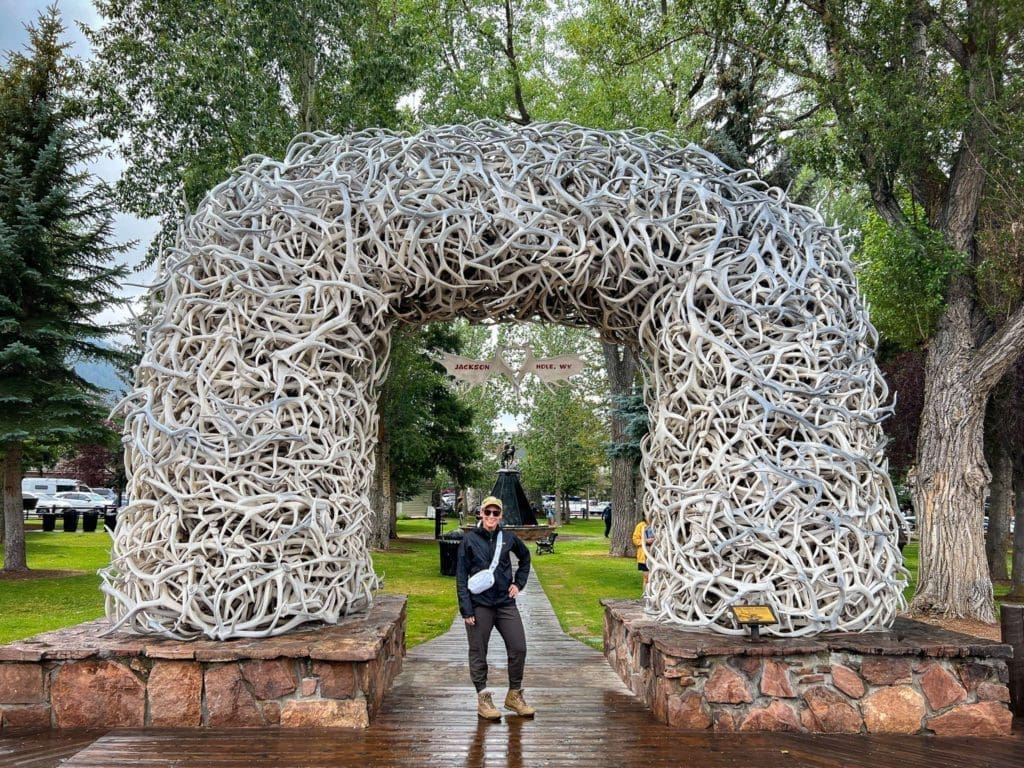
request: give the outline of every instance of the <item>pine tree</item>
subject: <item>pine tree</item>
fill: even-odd
[[[84,169],[99,151],[88,119],[88,104],[80,97],[81,63],[67,55],[68,44],[61,41],[64,29],[55,6],[50,6],[29,29],[29,42],[24,53],[11,53],[0,75],[0,446],[4,467],[5,571],[27,569],[20,483],[24,442],[30,438],[39,443],[75,442],[102,431],[106,408],[97,389],[80,378],[71,367],[77,359],[115,360],[119,353],[98,342],[120,329],[96,324],[94,317],[117,302],[114,293],[127,270],[113,262],[128,246],[110,244],[115,206],[109,189]]]

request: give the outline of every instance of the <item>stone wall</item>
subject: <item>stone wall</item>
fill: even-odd
[[[105,620],[90,622],[0,647],[0,731],[120,727],[366,727],[378,711],[387,690],[401,669],[405,646],[406,600],[403,596],[378,595],[368,613],[347,618],[336,625],[321,626],[276,637],[247,640],[183,642],[118,633],[100,637],[109,626]]]
[[[725,731],[786,731],[820,733],[890,733],[981,736],[1010,734],[1012,716],[1008,707],[1007,660],[1012,653],[1011,647],[899,618],[891,632],[825,634],[809,639],[771,639],[755,645],[744,638],[683,631],[650,621],[637,601],[605,601],[605,654],[615,671],[661,721],[679,729]]]

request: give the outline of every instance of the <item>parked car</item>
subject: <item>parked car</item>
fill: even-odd
[[[66,510],[74,508],[74,504],[67,500],[54,497],[56,496],[40,493],[31,493],[23,492],[23,498],[29,496],[34,497],[36,501],[34,511],[37,515],[50,514],[59,514]]]
[[[114,502],[109,501],[101,495],[91,492],[75,491],[54,494],[55,498],[66,500],[76,509],[103,509],[114,506]]]
[[[90,489],[92,493],[97,494],[105,498],[109,505],[117,505],[117,493],[113,490],[109,488],[94,488]]]

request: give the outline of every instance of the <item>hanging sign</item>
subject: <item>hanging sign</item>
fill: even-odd
[[[438,353],[434,357],[446,370],[449,375],[459,380],[474,384],[481,384],[495,376],[506,376],[517,391],[526,375],[532,374],[538,377],[542,383],[547,384],[565,380],[584,371],[585,363],[578,355],[564,355],[548,358],[536,358],[531,347],[524,346],[525,357],[518,370],[513,370],[504,358],[505,347],[499,344],[490,360],[477,360],[446,352]]]

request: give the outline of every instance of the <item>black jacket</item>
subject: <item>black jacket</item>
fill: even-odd
[[[468,531],[459,545],[456,575],[456,582],[460,613],[464,618],[473,616],[477,605],[493,607],[515,603],[507,594],[510,587],[514,582],[520,590],[524,589],[529,575],[531,557],[528,549],[522,541],[509,531],[499,528],[502,532],[502,550],[494,573],[495,582],[490,589],[478,594],[471,594],[467,583],[470,576],[489,567],[493,556],[498,531],[490,533],[480,526]],[[513,578],[510,553],[514,551],[518,559],[518,566]]]

